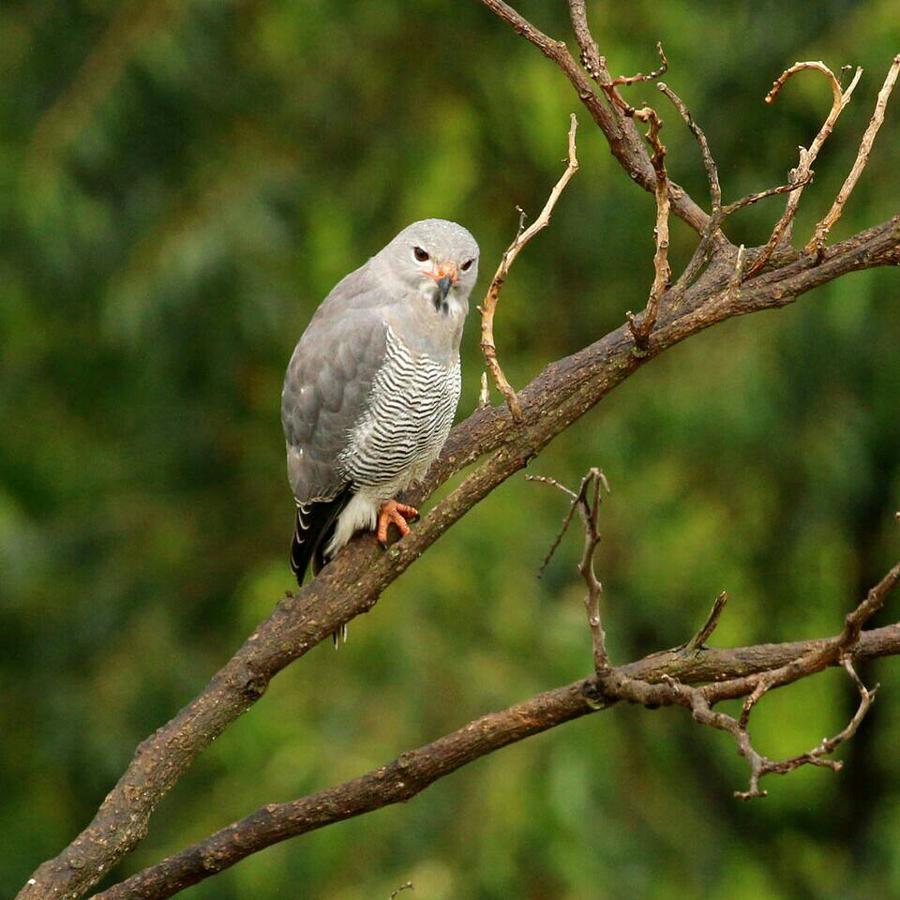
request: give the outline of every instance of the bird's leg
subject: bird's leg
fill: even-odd
[[[388,528],[391,523],[396,525],[402,538],[410,532],[408,521],[418,516],[418,512],[416,508],[392,499],[383,502],[378,516],[376,534],[377,539],[383,546],[387,546]]]

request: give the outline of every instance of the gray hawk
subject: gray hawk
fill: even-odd
[[[459,224],[439,219],[427,219],[408,226],[366,263],[340,281],[320,305],[295,348],[286,373],[282,395],[282,420],[286,442],[288,476],[297,506],[290,566],[300,584],[310,563],[315,574],[361,529],[374,530],[384,546],[390,522],[404,535],[417,510],[396,500],[397,494],[422,477],[440,452],[451,427],[460,394],[459,348],[470,293],[477,276],[479,248],[471,234]]]

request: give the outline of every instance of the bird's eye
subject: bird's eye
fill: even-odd
[[[422,248],[416,245],[413,249],[413,254],[415,258],[419,262],[425,262],[429,260],[429,254]]]
[[[474,261],[473,259],[469,259],[462,264],[461,269],[463,272],[467,272],[471,267]]]

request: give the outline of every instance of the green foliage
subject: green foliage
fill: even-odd
[[[480,238],[486,279],[517,225],[516,204],[535,215],[560,172],[573,93],[553,66],[474,1],[348,3],[74,2],[6,3],[0,13],[0,286],[0,673],[6,686],[0,718],[0,893],[10,896],[39,861],[57,852],[87,821],[142,739],[192,697],[291,584],[286,555],[292,515],[277,411],[282,371],[299,332],[331,285],[416,216],[456,217]],[[721,325],[656,360],[553,444],[531,467],[574,484],[589,465],[603,466],[611,482],[600,559],[612,651],[618,661],[686,640],[723,587],[733,599],[714,640],[727,645],[828,634],[896,552],[900,433],[896,272],[852,275],[781,311]],[[884,685],[871,718],[844,752],[845,772],[801,771],[771,784],[769,800],[744,806],[729,798],[747,774],[726,737],[697,730],[680,711],[614,710],[517,745],[452,776],[412,802],[276,847],[187,892],[189,898],[383,897],[409,879],[418,898],[861,897],[900,895],[900,779],[896,765],[900,671],[888,660],[864,673]],[[589,646],[571,536],[540,581],[534,576],[565,509],[562,496],[517,476],[469,514],[357,623],[340,654],[323,645],[277,679],[267,696],[200,759],[154,817],[149,838],[116,874],[131,872],[267,802],[291,798],[355,775],[485,712],[588,673]],[[828,90],[816,75],[800,75],[770,109],[760,102],[773,78],[797,58],[862,64],[867,73],[817,166],[796,227],[805,236],[844,179],[900,33],[893,2],[590,4],[599,39],[616,72],[647,71],[662,38],[673,66],[666,77],[706,128],[728,199],[781,182],[828,109]],[[521,386],[546,363],[583,346],[642,305],[651,280],[653,199],[630,184],[580,111],[580,171],[546,230],[516,263],[497,315],[498,346],[511,381]],[[794,754],[842,726],[855,700],[846,679],[832,673],[766,699],[753,719],[762,749]],[[897,102],[835,238],[883,220],[896,211]],[[662,110],[673,176],[702,198],[706,187],[693,140],[650,85],[628,90]],[[776,199],[743,214],[729,228],[734,240],[760,244],[781,207]],[[473,322],[465,342],[463,415],[475,406],[481,365]],[[563,2],[518,4],[553,35],[570,38]],[[688,256],[695,238],[673,223],[673,257]]]

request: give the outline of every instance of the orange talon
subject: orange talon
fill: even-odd
[[[378,541],[383,547],[387,547],[388,530],[391,523],[397,526],[402,538],[410,532],[408,521],[418,516],[418,511],[414,507],[400,503],[395,500],[388,500],[383,502],[378,517],[376,535]]]

